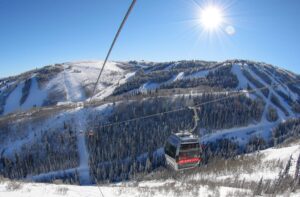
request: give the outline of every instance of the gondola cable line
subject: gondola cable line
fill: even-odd
[[[94,86],[92,94],[89,100],[89,102],[91,102],[95,94],[96,89],[103,71],[110,55],[113,48],[127,20],[136,3],[136,0],[132,0],[132,2],[125,15],[121,23],[115,36],[114,37],[113,41],[106,56],[105,61],[104,61],[101,69],[96,82]],[[100,187],[98,187],[100,193],[102,197],[104,197],[104,195]],[[94,177],[95,181],[97,180],[95,176]],[[97,182],[96,183],[97,185]]]
[[[104,61],[101,69],[96,82],[93,89],[92,94],[90,98],[89,102],[91,102],[95,94],[96,89],[103,71],[105,67],[109,57],[116,42],[127,20],[136,3],[137,0],[132,0],[132,2],[125,15],[121,23],[111,45]]]
[[[99,129],[127,123],[137,121],[143,119],[151,118],[153,117],[162,115],[172,113],[189,109],[196,107],[199,107],[218,102],[232,98],[246,94],[249,94],[257,92],[265,89],[279,87],[285,85],[291,84],[300,83],[300,80],[293,80],[295,81],[291,81],[284,83],[279,83],[259,88],[255,88],[251,90],[245,91],[247,92],[241,91],[228,91],[227,94],[233,93],[233,94],[223,97],[208,101],[189,106],[177,108],[177,109],[167,111],[163,112],[156,113],[138,117],[136,118],[128,119],[123,121],[119,121],[102,125],[97,128]],[[88,134],[91,136],[93,136],[94,131],[90,130]]]
[[[266,89],[278,87],[285,85],[297,83],[300,83],[300,80],[294,80],[296,81],[291,81],[284,83],[279,83],[271,85],[258,88],[255,88],[251,90],[245,91],[233,91],[233,93],[233,94],[219,98],[212,100],[204,102],[189,106],[181,107],[176,109],[163,112],[156,113],[148,115],[142,116],[135,118],[130,119],[122,121],[119,121],[107,124],[101,125],[102,126],[98,127],[99,129],[112,126],[126,123],[149,118],[166,114],[172,113],[189,109],[195,107],[200,107],[205,105],[214,103],[218,102],[246,94],[249,94],[264,90]],[[228,94],[232,93],[231,91],[226,92],[228,93],[224,93],[224,94]]]

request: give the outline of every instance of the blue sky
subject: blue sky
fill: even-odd
[[[220,61],[236,58],[262,61],[282,67],[300,74],[300,1],[296,0],[211,0],[137,0],[137,3],[111,55],[110,60],[136,60],[163,61],[189,59],[213,60]],[[70,61],[104,59],[107,51],[115,33],[131,1],[126,0],[0,0],[0,77],[17,74],[27,70],[55,63]],[[199,5],[205,5],[208,1],[221,6],[229,25],[233,26],[236,31],[234,35],[227,35],[222,28],[219,33],[204,34],[202,26],[197,22],[199,16]]]

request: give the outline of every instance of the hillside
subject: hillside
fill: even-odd
[[[221,160],[216,160],[212,165],[200,167],[197,171],[186,171],[186,173],[181,172],[177,174],[167,175],[163,172],[159,170],[147,175],[143,175],[141,181],[130,181],[123,183],[81,187],[72,185],[65,185],[58,181],[54,184],[28,183],[5,180],[0,181],[0,190],[1,194],[16,197],[27,195],[34,197],[43,195],[46,191],[48,196],[67,196],[78,197],[85,196],[96,197],[101,196],[101,192],[105,196],[120,196],[124,197],[131,196],[178,196],[247,196],[272,194],[278,196],[299,196],[300,192],[300,186],[297,188],[293,180],[296,180],[296,174],[299,173],[300,149],[300,141],[298,140],[280,147],[265,149],[267,150],[251,153],[235,159]]]
[[[89,98],[93,87],[98,77],[99,69],[102,65],[102,61],[87,61],[85,62],[73,62],[54,65],[35,70],[16,76],[3,79],[0,79],[0,114],[4,115],[15,112],[28,110],[34,107],[39,107],[56,105],[62,103],[67,103],[84,101]],[[97,98],[101,99],[107,97],[114,91],[115,87],[125,82],[128,77],[130,77],[131,71],[130,65],[124,65],[123,63],[109,62],[97,87]]]
[[[268,64],[242,60],[231,60],[223,62],[185,61],[157,63],[132,61],[128,62],[109,62],[97,89],[95,99],[88,103],[92,87],[96,80],[101,62],[71,62],[49,66],[12,77],[0,80],[0,151],[0,174],[11,179],[22,179],[41,182],[51,182],[60,178],[66,183],[86,185],[97,183],[128,181],[139,179],[140,175],[150,174],[162,168],[165,172],[165,164],[163,146],[170,133],[191,128],[193,124],[193,111],[187,107],[197,105],[197,111],[200,118],[196,132],[205,148],[203,154],[204,160],[202,165],[212,166],[216,159],[230,160],[256,151],[274,147],[300,136],[300,76]],[[254,175],[246,175],[246,181],[251,181]]]

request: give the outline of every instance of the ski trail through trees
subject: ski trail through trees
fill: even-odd
[[[74,129],[76,129],[77,139],[77,143],[79,158],[79,168],[78,166],[79,180],[81,185],[86,185],[91,183],[90,173],[89,166],[89,153],[87,149],[85,137],[87,132],[86,129],[87,129],[86,122],[86,115],[85,110],[80,110],[80,112],[75,115],[75,120],[77,124],[74,124],[78,127]]]

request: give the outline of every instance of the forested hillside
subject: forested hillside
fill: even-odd
[[[2,115],[0,119],[0,173],[5,177],[49,182],[58,179],[71,183],[88,184],[98,182],[114,182],[137,179],[141,174],[145,175],[165,167],[164,145],[168,136],[172,133],[188,130],[193,127],[193,110],[188,107],[195,106],[200,120],[194,134],[198,135],[203,147],[203,161],[201,165],[208,165],[217,158],[230,159],[243,154],[276,146],[295,138],[299,138],[300,86],[300,76],[267,64],[241,60],[232,60],[220,63],[199,61],[186,61],[157,63],[137,61],[110,63],[111,67],[106,72],[97,89],[96,97],[89,103],[90,91],[99,70],[94,62],[84,62],[57,64],[9,78],[0,80]]]

